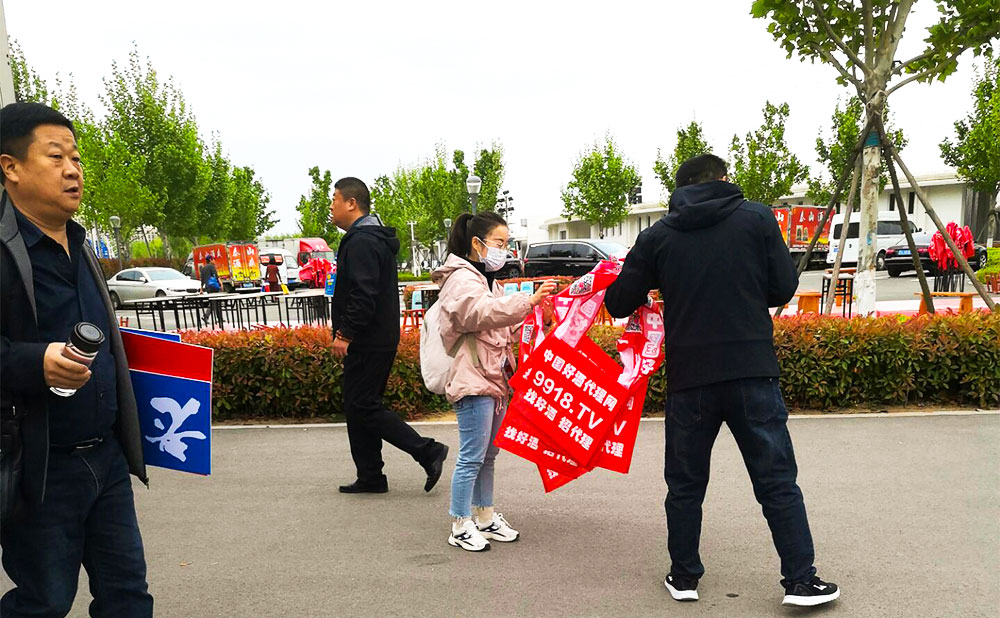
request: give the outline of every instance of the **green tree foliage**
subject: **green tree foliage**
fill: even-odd
[[[232,213],[227,237],[234,240],[253,240],[257,238],[277,223],[273,218],[275,211],[266,209],[270,199],[270,195],[260,181],[255,178],[255,171],[249,165],[232,169]],[[335,237],[327,240],[336,241]]]
[[[15,99],[19,102],[34,102],[46,104],[51,104],[51,98],[46,81],[39,76],[29,65],[19,44],[16,39],[10,38],[9,43],[9,63],[12,75]]]
[[[138,49],[133,49],[124,68],[112,62],[112,76],[104,81],[105,91],[100,100],[109,111],[105,121],[109,129],[126,142],[132,151],[146,158],[144,185],[159,199],[158,209],[146,214],[147,223],[154,225],[165,235],[196,236],[210,224],[202,218],[199,208],[207,195],[212,179],[212,169],[206,158],[195,118],[187,108],[182,94],[172,81],[162,84],[150,61],[141,64]]]
[[[693,157],[711,153],[711,149],[704,137],[704,133],[701,124],[693,120],[685,127],[678,127],[676,135],[676,144],[673,151],[666,160],[662,159],[659,149],[654,166],[654,171],[662,184],[669,192],[673,192],[676,187],[676,171],[683,162]]]
[[[730,147],[731,167],[729,174],[730,180],[740,186],[748,199],[770,205],[783,195],[787,194],[793,185],[807,179],[808,169],[789,149],[785,141],[785,123],[789,114],[789,107],[786,102],[777,107],[766,101],[763,111],[764,121],[760,128],[746,135],[744,139],[734,136]]]
[[[978,56],[990,49],[1000,34],[1000,22],[997,18],[997,0],[934,0],[939,18],[927,28],[922,53],[904,61],[895,62],[895,56],[908,19],[914,8],[915,0],[754,0],[751,12],[756,18],[769,18],[768,30],[787,52],[789,57],[796,55],[803,60],[821,60],[837,69],[840,82],[853,84],[864,102],[879,109],[887,96],[906,83],[943,80],[957,69],[959,55],[970,49]]]
[[[477,204],[477,209],[495,211],[497,200],[500,192],[504,173],[503,154],[501,146],[494,144],[491,149],[484,149],[479,152],[473,168],[476,175],[482,179],[482,184]],[[462,180],[463,186],[465,178],[463,176]]]
[[[333,222],[330,208],[333,196],[333,179],[329,170],[320,172],[319,167],[312,167],[307,171],[311,181],[310,189],[307,194],[301,196],[296,208],[299,214],[298,222],[300,234],[305,237],[321,237],[332,247],[336,244],[341,234]]]
[[[973,102],[972,109],[965,118],[955,122],[955,140],[945,139],[940,145],[942,155],[946,163],[956,168],[959,175],[968,182],[980,195],[977,228],[985,235],[987,217],[992,216],[995,221],[996,229],[1000,231],[1000,212],[997,208],[997,193],[1000,188],[1000,57],[988,56],[981,71],[977,74],[972,93]]]
[[[602,238],[605,230],[626,219],[629,211],[629,194],[642,180],[635,167],[626,161],[610,136],[606,136],[603,144],[596,142],[589,151],[583,153],[574,166],[572,178],[562,193],[564,217],[586,221],[598,225]]]
[[[433,157],[412,167],[400,167],[391,174],[380,176],[372,186],[373,207],[385,224],[396,228],[401,242],[399,261],[411,260],[410,221],[416,221],[414,235],[421,246],[434,249],[438,242],[446,239],[445,219],[455,220],[461,213],[470,211],[471,203],[465,184],[470,171],[463,150],[454,150],[449,163],[445,146],[438,145]],[[503,182],[504,165],[502,147],[494,143],[490,148],[479,151],[471,169],[483,180],[477,209],[493,211]]]
[[[194,117],[186,108],[182,94],[172,81],[161,84],[148,58],[143,66],[137,49],[131,51],[127,67],[112,66],[112,76],[106,80],[102,102],[109,112],[99,119],[88,106],[79,101],[72,77],[65,89],[58,75],[54,89],[31,69],[18,43],[11,39],[11,64],[17,100],[40,102],[58,109],[74,122],[84,170],[84,197],[77,217],[88,227],[111,237],[109,217],[116,214],[121,220],[122,239],[127,252],[132,236],[140,232],[147,252],[164,245],[168,250],[175,245],[184,254],[190,242],[254,238],[274,224],[272,211],[266,210],[270,197],[251,167],[233,167],[217,137],[206,148]],[[148,228],[157,228],[167,243],[149,242]]]
[[[815,138],[817,158],[825,167],[825,173],[821,170],[814,176],[809,179],[808,199],[817,205],[826,206],[832,197],[836,181],[844,169],[851,164],[850,157],[864,123],[864,106],[858,97],[850,97],[843,106],[838,102],[833,113],[829,136],[825,139],[822,132]],[[898,151],[902,151],[907,142],[902,130],[892,129],[888,113],[886,117],[886,133]],[[888,183],[888,175],[884,168],[880,174],[880,191]],[[860,205],[860,185],[854,203]],[[846,204],[846,189],[840,201]]]
[[[199,214],[203,224],[201,234],[209,237],[224,238],[229,236],[230,224],[234,213],[233,204],[234,185],[233,170],[228,158],[224,155],[221,143],[216,140],[211,146],[206,158],[211,174],[210,181],[204,197],[199,208]]]

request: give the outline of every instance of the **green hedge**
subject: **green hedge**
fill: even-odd
[[[844,319],[817,316],[781,318],[775,322],[775,344],[782,370],[782,388],[787,404],[793,407],[827,409],[852,406],[901,405],[926,402],[997,407],[1000,403],[1000,314],[975,313],[958,315],[941,314],[914,318],[893,317]],[[331,353],[332,340],[328,328],[308,327],[237,333],[184,332],[184,340],[216,349],[213,394],[215,420],[291,418],[304,419],[328,419],[341,412],[341,364]],[[446,400],[425,390],[420,376],[418,332],[404,333],[385,397],[387,404],[405,418],[414,418],[449,409]],[[667,383],[662,368],[651,380],[646,405],[647,411],[663,411]],[[620,327],[594,326],[590,336],[613,356]]]

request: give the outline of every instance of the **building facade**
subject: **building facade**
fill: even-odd
[[[917,177],[917,183],[923,188],[940,219],[946,224],[953,221],[961,225],[974,225],[977,194],[969,188],[966,182],[956,177],[954,173],[942,173]],[[605,231],[604,238],[618,242],[629,247],[633,245],[638,234],[667,213],[667,205],[663,202],[649,202],[631,206],[629,216],[619,225]],[[556,240],[570,238],[600,238],[600,231],[597,226],[586,222],[559,217],[543,221],[542,229],[547,233],[547,240]],[[934,225],[912,187],[904,179],[900,179],[900,190],[902,194],[902,207],[906,209],[907,216],[921,230],[929,232],[934,230]],[[806,186],[792,188],[792,193],[779,199],[773,206],[790,205],[811,205],[806,196]],[[894,211],[900,206],[892,193],[890,186],[880,193],[878,207],[879,211]],[[980,230],[972,229],[978,238]],[[834,212],[841,213],[841,205]],[[855,212],[860,210],[859,205],[855,205]]]

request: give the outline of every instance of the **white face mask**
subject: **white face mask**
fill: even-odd
[[[501,269],[504,265],[506,261],[506,252],[501,249],[487,245],[483,240],[476,237],[487,249],[487,253],[484,257],[477,249],[477,253],[484,264],[486,272],[495,272]]]

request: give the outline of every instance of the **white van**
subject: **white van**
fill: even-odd
[[[266,275],[266,269],[271,259],[274,259],[279,268],[279,275],[282,281],[292,290],[299,285],[298,276],[299,267],[291,253],[284,248],[270,247],[260,247],[258,252],[260,257],[261,278],[264,280]]]
[[[877,270],[883,270],[885,265],[885,250],[905,238],[899,218],[899,213],[895,211],[879,211],[877,221],[877,247],[876,266]],[[842,264],[856,264],[859,256],[859,223],[861,216],[861,212],[852,212],[847,237]],[[843,214],[833,215],[830,239],[830,249],[826,257],[827,264],[832,266],[836,260],[844,218]],[[910,219],[908,224],[912,233],[921,232]]]

